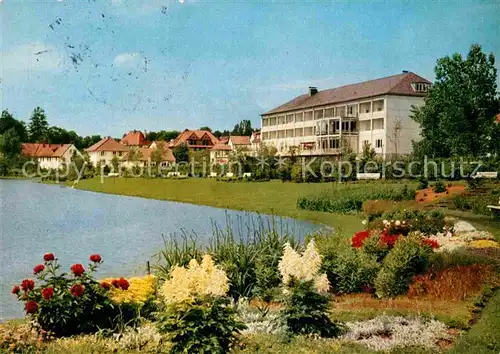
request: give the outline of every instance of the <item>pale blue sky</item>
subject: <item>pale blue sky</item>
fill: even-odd
[[[500,1],[471,2],[403,1],[372,2],[360,1],[343,2],[287,1],[180,1],[88,0],[73,1],[42,0],[36,1],[0,0],[2,28],[2,109],[9,109],[17,118],[27,120],[33,108],[39,105],[46,110],[50,124],[77,131],[81,135],[95,134],[118,136],[131,129],[151,130],[195,128],[206,125],[216,129],[229,129],[241,119],[251,119],[254,126],[259,126],[259,114],[305,92],[312,84],[324,89],[399,73],[403,70],[413,71],[431,80],[436,59],[456,52],[466,54],[471,44],[477,42],[500,61]]]

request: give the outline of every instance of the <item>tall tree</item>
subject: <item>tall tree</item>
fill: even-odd
[[[231,134],[234,135],[250,136],[251,135],[253,131],[250,120],[243,120],[235,125]]]
[[[175,158],[177,163],[182,162],[188,162],[189,160],[189,150],[186,144],[181,144],[173,149],[173,154]]]
[[[29,128],[29,138],[30,142],[39,142],[43,141],[47,139],[48,131],[48,125],[44,110],[38,106],[34,110],[30,119]]]
[[[462,156],[467,155],[480,156],[488,152],[488,146],[487,141],[491,140],[494,127],[495,116],[498,112],[499,104],[497,93],[495,59],[493,54],[486,55],[478,44],[473,44],[465,60],[459,53],[439,59],[435,68],[436,80],[431,88],[423,106],[413,109],[412,117],[421,127],[422,140],[414,145],[416,153],[437,157]]]
[[[12,114],[7,110],[3,110],[1,114],[0,121],[0,134],[3,134],[9,130],[9,129],[14,128],[18,135],[21,142],[27,142],[28,136],[26,125],[23,121],[16,120]]]
[[[212,132],[211,128],[207,126],[203,126],[199,128],[201,129],[199,130],[208,131]]]
[[[21,140],[15,128],[16,127],[12,127],[3,134],[0,135],[0,154],[9,159],[15,157],[19,155],[21,151]]]

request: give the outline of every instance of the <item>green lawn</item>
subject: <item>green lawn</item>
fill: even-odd
[[[344,188],[345,184],[340,186],[335,183],[308,184],[284,183],[280,181],[258,182],[224,182],[206,178],[178,180],[133,178],[105,178],[103,184],[99,178],[79,181],[75,188],[100,192],[190,203],[210,206],[227,209],[252,211],[264,214],[271,214],[296,218],[324,224],[335,227],[349,235],[361,229],[362,217],[357,215],[344,215],[302,210],[296,208],[297,197],[338,188]],[[368,183],[359,188],[370,188]]]

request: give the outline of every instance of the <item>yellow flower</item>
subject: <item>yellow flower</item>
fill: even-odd
[[[154,295],[156,286],[156,278],[151,275],[141,277],[133,277],[128,280],[130,285],[127,290],[123,290],[112,287],[110,290],[110,297],[114,302],[119,303],[135,303],[142,304],[147,301],[150,297]],[[102,280],[109,283],[115,278],[110,278],[107,279]]]
[[[159,292],[167,303],[172,303],[188,301],[193,301],[196,296],[205,295],[224,296],[229,289],[229,283],[225,272],[215,265],[210,255],[205,255],[202,260],[201,265],[194,259],[190,261],[187,268],[175,266],[172,270],[170,279],[166,280]]]
[[[500,246],[496,241],[490,240],[478,240],[470,242],[469,246],[475,248],[499,248]]]

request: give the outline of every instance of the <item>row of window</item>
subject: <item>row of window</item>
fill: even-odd
[[[114,151],[112,154],[114,155],[112,156],[122,156],[122,152],[121,151],[119,152]],[[101,151],[100,156],[105,156],[105,151]]]
[[[358,105],[354,103],[354,105],[335,107],[303,112],[286,114],[270,117],[262,118],[262,127],[299,122],[310,121],[324,118],[335,117],[356,117],[358,113]],[[359,113],[369,113],[372,111],[384,111],[384,100],[359,104]]]
[[[376,139],[375,142],[375,148],[381,148],[383,147],[383,143],[382,139]],[[362,140],[362,146],[369,145],[371,145],[369,141],[370,140]]]

